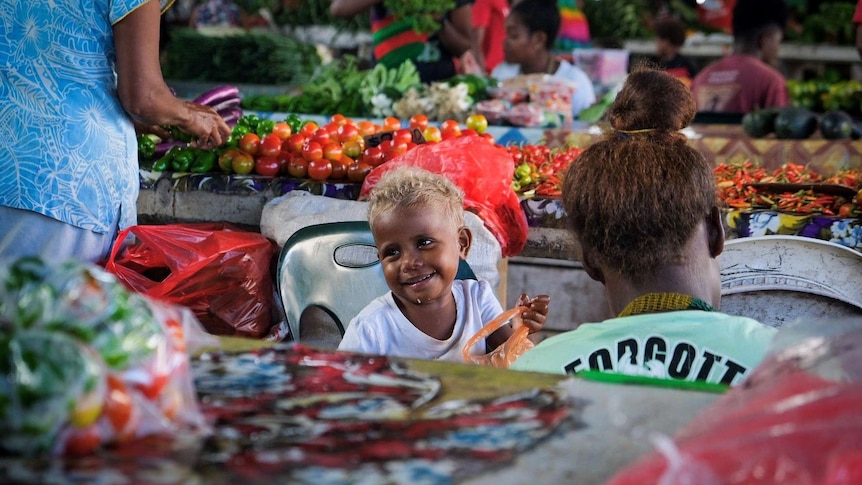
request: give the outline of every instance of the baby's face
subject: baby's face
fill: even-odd
[[[423,305],[442,298],[451,298],[451,289],[461,258],[466,256],[467,250],[461,236],[467,229],[456,225],[453,221],[437,211],[418,209],[396,210],[381,214],[375,222],[373,234],[386,281],[396,298],[408,305]]]

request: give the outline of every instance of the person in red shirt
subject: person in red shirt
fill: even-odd
[[[862,58],[862,0],[858,0],[855,11],[853,16],[852,21],[856,27],[856,48]]]
[[[505,21],[509,11],[509,5],[507,0],[475,0],[472,9],[472,49],[474,57],[485,73],[489,73],[504,59],[503,42],[505,35]]]
[[[784,76],[771,65],[776,63],[788,15],[787,8],[783,0],[739,0],[733,10],[733,26],[734,40],[733,53],[707,66],[695,77],[692,87],[699,112],[745,113],[764,108],[785,106],[790,104]]]

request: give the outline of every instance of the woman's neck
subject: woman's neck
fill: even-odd
[[[556,69],[556,61],[553,55],[550,51],[545,50],[538,54],[527,63],[521,65],[521,74],[531,74],[544,73],[553,74]]]

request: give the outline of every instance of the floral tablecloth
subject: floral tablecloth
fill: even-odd
[[[307,179],[298,179],[287,177],[272,177],[256,175],[245,175],[214,173],[190,173],[156,172],[140,169],[140,190],[153,190],[160,181],[167,180],[174,191],[182,192],[198,190],[221,194],[245,195],[259,193],[270,192],[275,196],[279,196],[291,191],[297,190],[340,199],[357,200],[362,184],[347,181],[334,183],[329,181],[324,182]]]
[[[844,218],[814,214],[793,214],[764,210],[739,210],[725,210],[724,217],[725,230],[727,239],[779,234],[815,238],[840,244],[862,252],[862,221],[858,218]],[[566,229],[565,212],[559,199],[523,199],[521,205],[530,227]]]
[[[317,350],[295,344],[262,348],[246,352],[205,354],[192,361],[192,371],[202,411],[212,425],[212,433],[203,440],[188,436],[146,438],[84,458],[24,461],[0,456],[0,483],[177,484],[200,483],[212,484],[305,483],[314,485],[367,483],[448,484],[511,462],[518,453],[535,445],[555,431],[575,426],[576,407],[555,390],[534,388],[507,394],[501,390],[494,397],[452,397],[454,389],[445,389],[439,377],[412,370],[404,362],[381,357]],[[452,364],[452,373],[464,372],[473,366]],[[481,388],[483,383],[463,384],[468,396],[471,388]],[[504,372],[512,376],[528,374]]]
[[[862,220],[855,218],[841,218],[832,216],[791,214],[765,210],[761,211],[743,210],[731,210],[726,212],[724,220],[727,238],[773,235],[790,235],[820,239],[840,244],[862,252]]]

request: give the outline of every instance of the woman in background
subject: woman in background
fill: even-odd
[[[582,110],[595,103],[596,99],[593,84],[584,71],[565,60],[558,59],[552,51],[561,23],[561,17],[555,0],[521,0],[514,4],[506,22],[506,38],[504,42],[505,62],[498,65],[490,75],[497,80],[505,80],[519,75],[546,73],[572,82],[576,89],[572,99],[572,111],[574,118]]]

